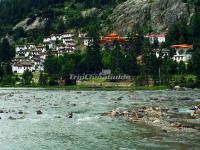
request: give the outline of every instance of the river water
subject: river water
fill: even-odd
[[[160,129],[139,123],[132,123],[127,121],[122,118],[112,118],[109,116],[102,116],[101,114],[117,108],[122,109],[130,109],[145,106],[153,106],[178,107],[184,111],[189,111],[190,107],[200,103],[200,91],[196,90],[186,91],[140,91],[131,92],[125,91],[74,91],[56,90],[34,89],[0,89],[0,109],[4,110],[4,113],[0,113],[0,150],[134,150],[138,149],[151,150],[156,149],[161,150],[178,149],[182,150],[195,149],[199,150],[200,144],[199,145],[200,140],[199,133],[163,133]],[[73,118],[67,118],[66,116],[69,112],[73,112]],[[187,99],[184,97],[190,97],[189,101],[185,100],[181,102],[180,98]],[[40,110],[44,113],[38,116],[36,110]],[[24,114],[18,114],[21,110]],[[116,99],[121,96],[121,100]],[[10,115],[13,118],[9,119]]]

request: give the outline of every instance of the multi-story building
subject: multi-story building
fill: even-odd
[[[185,44],[181,44],[177,45],[172,45],[171,48],[174,49],[175,49],[175,55],[173,56],[173,60],[177,61],[178,62],[182,61],[186,63],[192,58],[192,53],[193,45]]]

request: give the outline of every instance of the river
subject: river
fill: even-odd
[[[0,113],[0,150],[138,150],[142,149],[147,150],[161,150],[178,149],[183,150],[194,149],[199,149],[200,145],[200,136],[199,132],[195,133],[166,133],[157,128],[140,123],[135,123],[129,122],[122,118],[113,118],[109,116],[102,116],[101,114],[117,108],[122,109],[130,109],[142,106],[153,106],[178,107],[183,111],[190,111],[189,108],[200,103],[200,90],[176,91],[167,90],[163,91],[137,91],[133,92],[125,91],[74,91],[56,90],[34,89],[0,89],[0,109],[5,112]],[[181,101],[180,97],[189,97],[190,101]],[[66,116],[69,112],[73,112],[73,118],[67,118]],[[35,111],[41,110],[42,114],[38,115]],[[158,97],[160,100],[156,100],[150,97]],[[170,98],[172,100],[166,100],[166,98]],[[120,101],[116,99],[120,97]]]

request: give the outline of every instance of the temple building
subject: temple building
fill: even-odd
[[[148,34],[143,37],[148,38],[149,38],[150,43],[152,44],[157,40],[159,44],[164,43],[166,39],[166,35],[164,34]]]
[[[125,37],[121,37],[116,33],[114,32],[106,36],[101,38],[99,42],[100,45],[104,45],[108,43],[108,44],[114,42],[112,41],[117,41],[121,44],[123,44],[127,42],[127,39]]]
[[[175,49],[175,52],[176,50],[174,57],[173,55],[173,60],[177,61],[178,62],[182,61],[186,63],[192,58],[192,53],[193,45],[185,44],[181,44],[177,45],[172,45],[171,48],[174,49]]]

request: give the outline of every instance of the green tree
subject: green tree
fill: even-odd
[[[111,67],[111,55],[110,51],[104,50],[102,50],[101,53],[103,68],[106,69],[110,69]]]
[[[60,20],[57,26],[57,33],[61,34],[65,32],[65,25],[63,21],[61,20]]]
[[[178,24],[175,24],[170,27],[166,37],[166,42],[168,46],[175,44],[178,44],[179,43],[180,35],[179,28]]]
[[[167,75],[172,75],[177,73],[177,69],[178,65],[176,61],[174,61],[170,58],[169,57],[165,57],[163,60],[163,62],[161,66],[161,73]]]
[[[133,48],[136,52],[136,55],[141,55],[143,47],[144,37],[144,36],[140,28],[138,30],[134,31],[134,36],[132,37],[133,39]]]
[[[46,74],[42,72],[40,72],[39,80],[39,84],[43,86],[46,85],[47,85],[48,79],[48,78],[47,74]]]
[[[181,60],[178,64],[178,68],[179,74],[185,74],[186,72],[186,64],[182,61]]]
[[[87,68],[87,72],[90,73],[96,73],[101,71],[102,67],[101,57],[100,52],[100,48],[98,42],[98,40],[97,39],[93,39],[93,40],[89,46],[88,47],[86,53],[86,60],[85,58]]]
[[[125,50],[123,65],[123,72],[126,74],[133,75],[137,75],[138,73],[138,69],[136,55],[136,50],[133,48],[135,48],[134,41],[134,37],[133,35],[129,35],[128,38],[128,42],[126,43]]]
[[[193,74],[194,72],[194,68],[192,60],[189,60],[187,66],[187,73],[189,74]]]
[[[194,72],[197,77],[197,86],[200,87],[200,66],[199,68],[200,64],[200,58],[199,60],[200,56],[200,47],[198,46],[196,47],[194,47],[193,59],[192,57],[192,59]]]
[[[61,68],[61,75],[63,79],[69,79],[69,75],[72,74],[74,74],[75,65],[74,58],[72,58],[71,54],[68,58],[68,60],[66,62],[62,63]]]
[[[32,80],[33,76],[32,72],[28,70],[25,70],[23,74],[22,73],[23,84],[26,85],[30,85]]]
[[[48,75],[53,77],[58,78],[60,75],[60,65],[58,59],[59,61],[58,57],[54,56],[50,54],[49,54],[46,59],[44,63],[44,69],[45,73],[48,73]]]
[[[191,35],[193,39],[193,41],[198,40],[196,39],[200,39],[200,32],[199,28],[200,22],[200,12],[196,12],[192,19],[191,27],[190,31],[191,29]]]
[[[200,2],[199,1],[195,1],[195,5],[196,5],[195,11],[196,11],[192,21],[191,30],[192,35],[193,39],[193,54],[192,61],[194,73],[197,77],[197,86],[200,87],[200,67],[199,69],[200,63],[200,35],[199,27],[200,23],[200,14],[199,9],[200,11],[199,7]]]
[[[112,46],[113,48],[111,51],[111,69],[114,74],[118,74],[123,73],[123,68],[122,70],[123,66],[123,62],[124,56],[122,53],[121,46],[120,48],[120,43],[118,41],[114,41]]]
[[[5,38],[4,38],[1,43],[0,46],[0,62],[9,63],[13,57],[14,55],[14,51],[12,47],[10,45],[7,39]]]
[[[86,52],[85,61],[87,70],[85,71],[88,73],[97,73],[101,71],[102,67],[102,60],[100,52],[99,39],[99,34],[97,33],[99,33],[98,29],[99,31],[99,27],[96,23],[96,25],[93,25],[89,26],[88,31],[88,37],[90,38],[89,45],[87,48]]]
[[[148,75],[152,75],[154,76],[158,75],[158,73],[161,61],[160,63],[159,60],[161,60],[157,58],[155,52],[153,52],[153,51],[148,40],[146,40],[143,42],[143,46],[142,57],[144,66],[143,67],[144,70],[142,71],[144,72]]]

